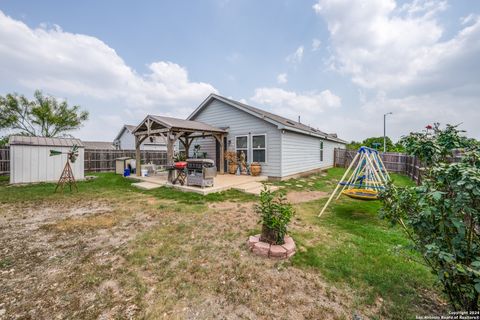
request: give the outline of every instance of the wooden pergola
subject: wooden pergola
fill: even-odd
[[[177,138],[184,147],[188,158],[188,153],[192,142],[195,138],[213,136],[220,145],[219,166],[220,175],[224,173],[224,137],[227,133],[225,130],[211,126],[202,122],[186,120],[176,118],[160,116],[148,115],[133,131],[135,137],[137,176],[141,176],[141,159],[140,146],[145,139],[152,136],[158,136],[163,137],[167,144],[167,165],[172,165],[174,161],[174,146]],[[173,174],[169,174],[168,181],[171,182],[173,178]]]

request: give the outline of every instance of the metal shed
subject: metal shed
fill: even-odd
[[[10,152],[10,184],[41,182],[55,182],[59,179],[67,160],[67,153],[73,145],[77,145],[79,149],[79,155],[76,161],[71,166],[76,180],[84,180],[84,145],[81,140],[68,138],[52,138],[24,136],[11,136],[9,140]],[[60,151],[65,154],[54,156],[50,156],[50,150],[55,150]]]

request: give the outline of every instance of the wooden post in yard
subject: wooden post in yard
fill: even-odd
[[[136,176],[141,176],[141,161],[140,144],[141,146],[140,137],[137,135],[135,135],[135,144],[136,152],[135,150],[136,160]]]
[[[224,174],[225,172],[224,164],[225,160],[224,155],[224,136],[222,133],[220,136],[220,142],[219,140],[220,146],[220,153],[219,158],[220,162],[219,166],[220,164],[219,171],[220,169],[220,174]]]
[[[174,141],[172,138],[173,133],[169,132],[167,132],[167,166],[169,166],[173,165],[174,147]],[[168,175],[168,182],[172,182],[174,178],[173,176],[174,174],[173,170],[169,170]]]

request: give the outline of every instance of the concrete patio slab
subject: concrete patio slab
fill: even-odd
[[[225,191],[234,188],[247,193],[249,188],[256,192],[250,192],[257,195],[262,185],[261,182],[269,180],[267,176],[255,176],[222,174],[224,175],[218,175],[214,179],[214,183],[213,187],[208,187],[202,188],[195,186],[191,186],[176,184],[175,185],[168,183],[165,175],[159,176],[150,176],[144,177],[130,176],[130,178],[139,180],[143,182],[147,182],[161,186],[171,187],[186,192],[193,192],[204,195],[217,192]],[[243,184],[247,187],[242,188]]]

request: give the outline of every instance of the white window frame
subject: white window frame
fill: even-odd
[[[250,159],[250,152],[249,154],[250,145],[249,136],[247,135],[237,135],[233,138],[235,138],[235,154],[237,154],[237,151],[240,150],[244,150],[247,157],[247,163],[251,162]],[[246,149],[244,148],[238,149],[237,146],[237,137],[246,137],[247,145]]]
[[[265,161],[259,163],[266,164],[268,163],[268,154],[267,150],[268,150],[267,138],[267,134],[265,133],[260,133],[256,134],[251,134],[251,162],[253,162],[253,154],[254,150],[265,150]],[[253,137],[255,136],[264,136],[265,138],[265,147],[263,148],[254,148],[253,143]]]
[[[324,160],[324,141],[322,140],[320,140],[320,144],[319,146],[320,150],[319,155],[320,162],[323,162]]]

